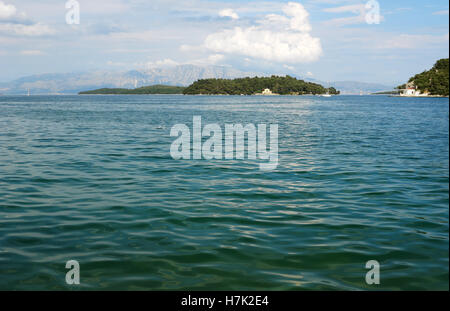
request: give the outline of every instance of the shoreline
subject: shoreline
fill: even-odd
[[[414,98],[447,98],[450,96],[438,95],[420,95],[416,96],[412,95],[411,96],[405,95],[389,95],[389,97],[397,97]]]
[[[287,94],[279,95],[281,94],[273,95],[275,94],[269,95],[258,94],[246,95],[241,95],[219,94],[162,94],[164,93],[158,94],[79,94],[76,93],[72,94],[33,94],[29,95],[25,94],[0,94],[0,96],[6,97],[15,96],[31,97],[36,96],[153,96],[155,95],[160,96],[164,95],[177,96],[223,96],[256,97],[280,97],[287,96],[291,97],[300,96],[306,96],[323,97],[322,94]],[[412,98],[449,98],[449,96],[438,95],[418,96],[405,96],[385,94],[339,94],[337,95],[333,95],[330,97],[341,96],[384,96],[389,97]]]

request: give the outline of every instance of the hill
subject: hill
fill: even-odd
[[[62,73],[53,73],[27,76],[10,82],[0,83],[0,92],[6,94],[27,94],[29,88],[31,94],[76,94],[83,91],[105,88],[119,88],[126,89],[137,88],[150,85],[165,85],[186,86],[200,79],[215,78],[222,78],[226,79],[257,75],[255,73],[247,72],[243,72],[229,67],[219,66],[175,65],[175,66],[155,67],[124,71],[97,71]]]
[[[9,94],[27,94],[29,88],[31,94],[76,94],[82,91],[106,88],[117,88],[128,89],[159,84],[166,85],[187,86],[200,79],[208,79],[212,78],[223,79],[229,79],[260,76],[261,77],[270,75],[263,73],[245,72],[234,69],[230,67],[220,66],[204,66],[184,64],[180,65],[157,67],[151,67],[125,71],[97,71],[62,73],[54,73],[35,75],[23,77],[10,82],[0,83],[0,93]],[[390,86],[354,81],[324,82],[306,77],[296,75],[295,78],[309,82],[319,84],[327,88],[332,87],[340,90],[342,94],[367,94],[380,91],[392,90],[395,86]]]
[[[199,94],[208,95],[253,95],[261,92],[266,89],[270,89],[274,93],[281,95],[293,95],[316,94],[323,94],[327,93],[334,94],[340,94],[334,87],[326,88],[318,84],[301,80],[288,76],[283,77],[279,76],[272,76],[270,77],[263,77],[228,79],[203,79],[195,82],[184,90],[183,94],[188,95],[195,95]]]
[[[416,87],[422,93],[429,93],[429,95],[449,96],[449,58],[438,60],[430,70],[425,71],[410,78],[407,84],[404,84],[397,87],[399,89],[404,89],[408,86],[409,87]]]
[[[186,87],[159,85],[150,86],[142,87],[134,89],[114,88],[104,88],[88,91],[79,92],[80,95],[92,95],[97,94],[112,95],[131,95],[131,94],[135,95],[158,94],[182,94],[185,88]]]

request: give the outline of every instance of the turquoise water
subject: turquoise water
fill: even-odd
[[[449,253],[449,98],[396,98],[381,96],[297,97],[167,96],[2,96],[0,100],[0,290],[105,290],[212,290],[386,290],[449,289],[448,257]],[[170,129],[176,122],[191,126],[193,115],[201,115],[203,123],[279,123],[279,165],[275,171],[261,172],[254,160],[173,160],[170,155]],[[76,259],[81,265],[81,284],[74,287],[65,284],[65,262]],[[365,263],[376,259],[380,264],[381,285],[367,285]]]

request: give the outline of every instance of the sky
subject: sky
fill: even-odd
[[[75,72],[94,70],[115,71],[186,64],[227,66],[247,72],[296,75],[324,81],[357,81],[381,83],[391,85],[403,82],[413,75],[428,69],[440,58],[447,58],[449,54],[449,2],[445,0],[420,1],[414,0],[379,1],[337,0],[273,1],[257,0],[240,1],[170,0],[78,0],[80,17],[79,24],[67,23],[67,17],[72,17],[73,6],[66,7],[67,0],[0,0],[0,81],[4,82],[33,74]]]

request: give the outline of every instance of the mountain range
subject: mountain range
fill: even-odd
[[[25,94],[29,92],[32,94],[77,94],[78,92],[102,88],[133,88],[158,84],[180,86],[187,86],[200,79],[217,78],[231,79],[235,78],[260,76],[271,76],[269,74],[250,72],[245,72],[226,66],[175,65],[177,66],[156,67],[125,71],[98,71],[63,73],[54,73],[26,76],[10,82],[0,83],[0,94],[10,95]],[[393,86],[371,83],[366,83],[353,81],[325,82],[294,75],[294,77],[308,81],[318,83],[326,87],[334,87],[341,91],[341,94],[366,94],[388,90],[392,90]]]

